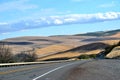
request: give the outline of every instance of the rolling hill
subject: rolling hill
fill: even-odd
[[[110,53],[105,56],[108,58],[117,58],[117,56],[120,60],[120,46],[118,46],[114,48]]]
[[[104,36],[111,36],[116,34],[120,32],[120,29],[115,30],[105,31],[92,32],[87,33],[83,34],[76,34],[76,36],[95,36],[99,37]]]
[[[78,56],[82,54],[86,54],[88,55],[93,54],[97,54],[104,50],[107,46],[112,45],[118,42],[120,39],[119,34],[120,36],[120,29],[116,30],[106,31],[104,31],[88,33],[84,34],[68,35],[52,36],[45,37],[41,36],[28,36],[12,38],[7,39],[3,40],[0,40],[6,42],[6,44],[7,44],[11,47],[14,54],[20,53],[21,51],[25,51],[32,50],[34,47],[36,51],[37,56],[38,55],[38,60],[44,60],[52,58],[72,58]]]

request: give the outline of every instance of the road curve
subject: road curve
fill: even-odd
[[[120,78],[120,60],[116,60],[104,59],[102,60],[83,60],[67,62],[56,63],[44,64],[29,65],[19,66],[8,67],[4,68],[0,68],[0,80],[119,80]]]
[[[82,64],[90,61],[92,60],[82,60],[80,61],[74,61],[68,62],[56,63],[44,64],[28,65],[20,66],[16,66],[8,67],[0,68],[0,80],[62,80],[61,77],[61,76],[64,76],[61,74],[63,74],[72,68],[78,65],[78,64]],[[63,78],[65,77],[62,77],[62,79]]]

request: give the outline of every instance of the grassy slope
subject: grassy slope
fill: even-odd
[[[65,51],[59,52],[55,54],[50,55],[39,59],[40,60],[44,60],[58,58],[73,58],[79,56],[83,54],[91,55],[92,54],[97,54],[104,50],[104,49],[110,45],[114,45],[113,44],[118,42],[118,40],[116,41],[117,40],[111,41],[112,40],[105,42],[92,43],[85,45],[80,46],[75,48],[70,49]],[[113,54],[114,56],[118,54],[117,52],[117,54]]]
[[[108,58],[114,58],[120,56],[120,46],[118,46],[114,48],[110,53],[105,56]]]
[[[18,51],[32,49],[33,47],[37,48],[36,51],[39,57],[40,56],[46,56],[46,55],[48,56],[43,58],[46,59],[51,58],[66,57],[70,57],[68,58],[78,56],[82,54],[97,54],[103,50],[106,46],[114,44],[119,41],[120,30],[119,29],[117,30],[102,32],[98,32],[83,34],[79,34],[76,36],[68,35],[70,36],[65,35],[67,36],[60,36],[54,37],[56,36],[50,37],[31,37],[33,36],[29,37],[21,37],[10,39],[5,40],[11,43],[12,41],[12,47],[14,52],[17,52]],[[87,42],[82,41],[88,39],[90,39],[91,38],[103,38],[97,41],[92,41],[92,42],[88,40]],[[104,38],[108,37],[106,38],[111,37],[109,38],[113,37],[118,39],[115,40],[108,40],[104,39]],[[20,43],[23,42],[29,42],[33,44],[26,44],[26,45],[24,44],[20,45],[15,43]],[[14,41],[14,46],[13,44]],[[103,39],[105,40],[102,40]]]
[[[38,56],[43,55],[49,55],[53,54],[64,51],[68,50],[72,48],[73,48],[73,46],[63,45],[57,44],[59,45],[52,45],[44,48],[38,49],[36,51],[37,55],[40,55]]]

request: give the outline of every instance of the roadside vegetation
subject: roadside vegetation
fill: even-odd
[[[82,59],[105,59],[103,58],[110,59],[105,56],[110,53],[115,47],[120,46],[120,41],[112,45],[107,46],[104,51],[103,51],[98,54],[93,54],[89,55],[87,54],[83,54],[75,58]],[[120,56],[116,56],[118,57],[114,57],[111,59],[120,59]]]
[[[34,49],[32,50],[21,52],[15,55],[12,53],[12,49],[8,46],[10,45],[8,45],[4,42],[0,42],[0,63],[7,63],[20,62],[31,62],[36,61],[37,57],[37,56]]]
[[[23,51],[17,54],[13,54],[12,51],[12,49],[8,46],[10,45],[8,45],[4,42],[0,42],[0,63],[6,63],[21,62],[32,62],[37,60],[38,59],[36,54],[35,49],[30,50],[26,51]],[[72,57],[68,57],[69,55],[64,56],[66,55],[63,56],[65,57],[60,57],[60,56],[56,58],[49,58],[43,61],[49,61],[64,60],[68,60],[73,58],[82,59],[97,59],[95,58],[99,59],[103,59],[105,58],[109,59],[105,56],[108,54],[112,51],[115,47],[120,46],[120,40],[118,43],[111,45],[107,46],[104,51],[103,51],[98,54],[91,54],[87,55],[89,54],[84,54]],[[120,55],[112,58],[114,59],[118,59],[119,58],[120,60]]]
[[[31,62],[36,61],[37,57],[37,54],[36,56],[35,51],[22,51],[24,52],[20,52],[19,54],[14,55],[14,60],[17,62]]]
[[[70,56],[70,53],[66,53],[66,55],[65,54],[56,54],[56,55],[48,56],[46,59],[44,59],[44,61],[69,60],[69,59],[105,59],[106,58],[106,59],[110,59],[105,56],[110,53],[115,47],[120,46],[120,41],[115,44],[107,45],[107,46],[105,46],[106,47],[102,46],[102,48],[105,50],[96,54],[82,54],[80,55],[80,53],[78,53],[79,55],[78,56],[69,57]],[[112,59],[117,59],[120,58],[120,56],[118,56]],[[71,52],[73,55],[77,55],[76,54]],[[77,52],[79,49],[77,49]],[[97,47],[97,45],[96,46]],[[104,47],[104,48],[103,47]],[[91,52],[92,53],[92,52]],[[62,55],[62,56],[61,56]]]
[[[118,47],[116,46],[120,46],[120,40],[118,43],[111,45],[110,46],[105,48],[104,54],[106,55],[114,49],[112,48]]]
[[[100,56],[102,56],[102,58],[107,58],[106,55],[110,53],[115,47],[120,46],[120,40],[119,42],[112,45],[109,45],[109,46],[105,48],[105,50],[101,52],[101,53],[97,55],[99,59]],[[119,56],[118,55],[118,57],[119,57]],[[117,60],[117,57],[116,58]]]
[[[6,44],[3,42],[1,43],[0,44],[0,63],[9,63],[14,62],[13,56],[11,48],[10,49],[8,45],[4,45]]]
[[[96,54],[86,55],[88,54],[83,54],[79,56],[76,58],[81,59],[95,59],[96,58]]]
[[[46,61],[54,61],[65,60],[69,60],[71,58],[63,57],[65,58],[61,57],[63,58],[54,58],[43,60]]]

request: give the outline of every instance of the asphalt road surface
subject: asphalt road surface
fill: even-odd
[[[0,80],[120,80],[120,60],[81,60],[79,61],[64,62],[58,63],[41,64],[31,65],[18,66],[8,67],[0,68]]]
[[[16,66],[8,67],[0,68],[0,80],[59,80],[59,79],[61,80],[62,77],[63,79],[62,74],[64,73],[68,70],[69,70],[78,64],[83,64],[81,63],[89,62],[89,60],[84,60],[80,61],[75,61],[67,62],[57,63],[41,64],[32,65]]]

